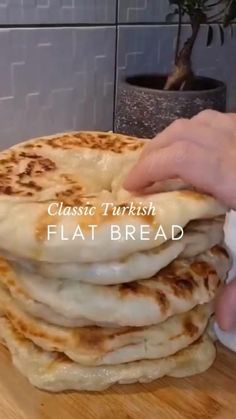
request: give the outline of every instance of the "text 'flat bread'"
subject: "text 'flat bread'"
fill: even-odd
[[[206,251],[214,246],[223,242],[224,235],[223,230],[224,218],[219,217],[211,220],[200,220],[197,222],[190,222],[187,226],[183,237],[179,240],[169,240],[165,243],[151,250],[135,253],[122,260],[118,260],[106,262],[88,263],[57,263],[35,262],[14,257],[12,254],[5,254],[6,258],[16,260],[24,268],[44,277],[61,279],[68,279],[102,285],[119,284],[136,280],[150,278],[170,263],[179,256],[183,258],[190,258]]]

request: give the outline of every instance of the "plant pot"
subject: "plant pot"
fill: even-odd
[[[115,124],[115,131],[126,134],[146,138],[152,138],[159,132],[166,128],[170,123],[179,118],[190,118],[205,109],[212,109],[224,112],[226,109],[226,85],[222,82],[214,79],[203,77],[196,77],[193,83],[193,89],[190,91],[170,91],[162,90],[167,76],[145,75],[141,75],[127,78],[118,85]]]

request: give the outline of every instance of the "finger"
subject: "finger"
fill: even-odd
[[[145,146],[141,155],[140,158],[141,159],[146,156],[154,150],[158,150],[164,147],[166,147],[182,139],[184,131],[185,133],[188,128],[189,130],[189,120],[181,118],[177,120],[172,123],[160,133],[150,141],[148,141],[146,146]]]
[[[190,121],[187,119],[178,119],[171,124],[164,130],[150,141],[150,143],[145,148],[143,152],[143,156],[144,156],[156,149],[157,150],[161,148],[166,147],[174,143],[175,142],[182,140],[184,136],[184,133],[190,128],[189,125]]]
[[[223,113],[212,110],[204,110],[192,118],[191,121],[207,125],[207,126],[217,129],[215,128],[223,129],[229,131],[233,129],[235,129],[236,123],[236,114],[232,113]]]
[[[179,178],[172,178],[174,179],[169,179],[157,182],[154,183],[146,188],[145,187],[144,193],[147,194],[152,194],[158,192],[166,192],[187,189],[189,190],[192,189],[192,186],[181,179]]]
[[[191,120],[179,119],[173,123],[165,130],[150,142],[147,147],[146,146],[142,155],[141,154],[141,159],[146,156],[153,151],[157,151],[165,147],[167,147],[175,143],[180,141],[191,142],[203,146],[206,150],[219,149],[221,150],[228,138],[230,142],[232,137],[231,133],[231,129],[227,128],[227,134],[229,131],[230,135],[226,135],[226,129],[222,126],[217,127],[211,126],[193,119]],[[204,114],[201,118],[205,118]],[[199,115],[199,121],[200,119],[200,113]]]
[[[218,297],[216,303],[216,318],[219,325],[221,329],[228,331],[234,329],[236,326],[236,279],[229,284],[225,287]]]
[[[216,160],[213,155],[209,161],[209,155],[206,153],[204,148],[189,142],[180,142],[182,141],[173,144],[169,147],[166,147],[156,152],[151,153],[139,161],[127,177],[124,183],[124,188],[128,190],[143,190],[153,184],[166,179],[179,178],[186,183],[189,183],[195,187],[207,192],[212,190],[217,183],[215,172],[217,174],[215,166]]]

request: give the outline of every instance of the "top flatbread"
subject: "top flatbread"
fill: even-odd
[[[121,190],[116,179],[136,162],[146,141],[115,134],[103,133],[79,132],[77,133],[66,133],[32,140],[15,146],[0,154],[0,241],[2,250],[12,253],[17,256],[45,262],[97,262],[121,259],[137,251],[147,250],[158,246],[171,237],[173,223],[184,227],[190,220],[214,217],[225,213],[226,209],[211,197],[191,191],[174,191],[142,197],[133,196]],[[156,210],[156,215],[128,215],[128,209],[124,215],[115,216],[109,211],[108,215],[104,215],[104,209],[100,205],[104,203],[112,202],[120,208],[129,207],[133,204],[142,207],[152,202]],[[96,206],[95,215],[68,216],[64,215],[48,215],[50,203],[62,203],[63,207],[68,206],[83,206],[87,204]],[[111,227],[114,223],[120,227],[120,240],[111,240]],[[135,228],[134,240],[126,240],[126,229],[127,223]],[[140,240],[140,225],[147,225],[149,240]],[[78,223],[86,240],[77,237],[72,241]],[[48,240],[47,235],[49,225],[55,225],[56,233]],[[161,224],[166,236],[161,235],[155,240],[157,231]],[[89,225],[97,225],[94,241]],[[62,241],[62,225],[63,235],[67,239]]]

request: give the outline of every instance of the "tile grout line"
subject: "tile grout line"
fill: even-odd
[[[119,22],[118,24],[119,16],[119,0],[117,0],[116,3],[116,7],[115,26],[115,33],[116,31],[115,40],[115,53],[114,72],[114,81],[113,100],[113,119],[112,123],[113,131],[115,131],[115,125],[116,109],[116,105],[117,85],[117,76],[118,70],[117,66],[118,62],[118,40]]]

